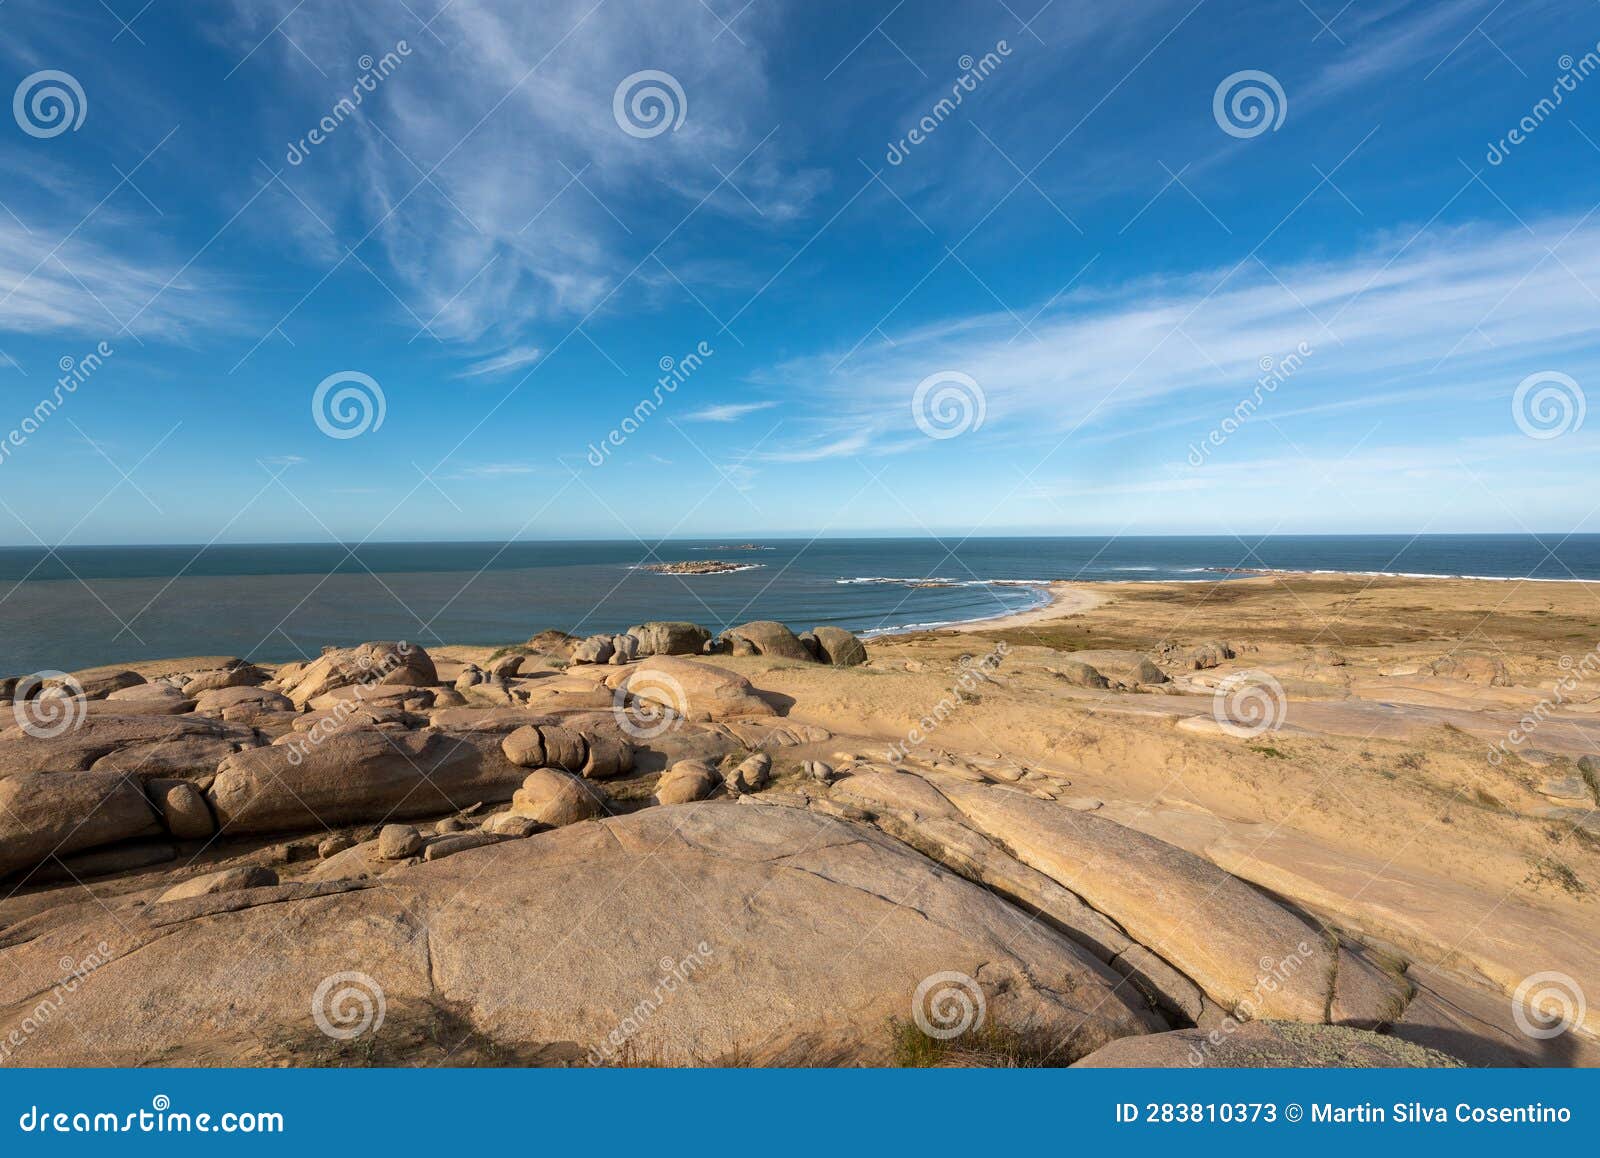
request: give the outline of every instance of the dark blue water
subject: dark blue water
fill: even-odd
[[[762,551],[730,550],[746,540],[665,543],[575,542],[369,544],[353,551],[332,545],[280,545],[34,548],[0,548],[0,675],[148,658],[227,654],[279,661],[316,655],[322,647],[382,638],[438,643],[505,644],[554,626],[580,634],[621,629],[647,618],[693,619],[715,629],[755,618],[778,619],[797,629],[832,623],[867,633],[996,616],[1037,604],[1045,581],[1215,580],[1241,568],[1600,581],[1600,535],[1436,535],[1432,536],[1347,536],[1047,538],[756,540]],[[713,558],[751,565],[737,573],[679,577],[641,571],[640,563]]]

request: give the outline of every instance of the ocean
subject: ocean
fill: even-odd
[[[647,619],[690,619],[715,629],[754,619],[777,619],[799,631],[827,623],[870,634],[1005,615],[1043,602],[1042,584],[1051,580],[1120,581],[1215,580],[1242,568],[1570,581],[1600,579],[1600,535],[1339,536],[907,539],[757,539],[674,541],[647,548],[636,542],[380,543],[351,547],[323,544],[21,548],[0,548],[0,675],[189,655],[238,655],[265,661],[293,660],[371,639],[402,639],[421,644],[507,644],[554,626],[580,635],[621,629]],[[722,574],[676,576],[641,570],[645,562],[711,559],[740,563],[746,569]]]

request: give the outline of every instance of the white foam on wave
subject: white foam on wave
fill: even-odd
[[[1344,575],[1358,577],[1373,577],[1462,580],[1500,582],[1569,583],[1600,583],[1600,579],[1585,579],[1573,577],[1547,577],[1480,575],[1456,573],[1434,573],[1391,571],[1351,570],[1326,568],[1310,569],[1278,568],[1260,568],[1240,571],[1235,573],[1250,575],[1290,574],[1309,575]]]
[[[1043,588],[1048,587],[1050,581],[1040,581],[1003,580],[981,582],[1041,589],[1031,605],[1005,609],[989,615],[939,621],[916,622],[869,629],[858,632],[859,636],[865,639],[914,631],[927,631],[1006,619],[1016,615],[1032,611],[1049,604],[1052,598]]]
[[[921,577],[915,578],[865,576],[835,579],[835,583],[841,585],[868,585],[873,584],[915,586],[922,585],[934,585],[952,587],[976,587],[999,586],[1034,587],[1048,586],[1054,580],[1036,579],[975,579],[961,580],[945,577]]]

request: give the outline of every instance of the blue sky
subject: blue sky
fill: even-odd
[[[1600,350],[1600,6],[1586,2],[1452,2],[929,2],[329,0],[225,2],[8,0],[0,9],[0,79],[16,99],[0,131],[0,543],[17,544],[854,533],[1199,533],[1595,530],[1597,417],[1578,422]],[[350,389],[382,398],[382,420],[351,438],[324,434],[312,400]],[[1273,106],[1265,127],[1226,98],[1253,83]],[[68,392],[56,380],[103,344],[111,352]]]

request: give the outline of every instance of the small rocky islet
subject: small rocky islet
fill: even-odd
[[[472,661],[406,643],[372,642],[281,666],[216,656],[203,667],[98,668],[39,687],[0,682],[16,722],[0,733],[0,958],[0,1040],[20,1041],[6,1064],[816,1064],[1455,1065],[1448,1010],[1487,1008],[1486,994],[1417,981],[1391,949],[1330,928],[1197,854],[1118,819],[1060,775],[940,744],[889,753],[852,718],[851,699],[902,665],[834,626],[798,633],[769,620],[714,632],[692,622],[658,621],[584,639],[554,630]],[[1109,678],[1087,663],[1059,659],[1047,672],[1077,695],[1157,696],[1233,653],[1215,640],[1189,652],[1127,657]],[[383,1014],[348,1037],[326,1026],[320,996],[335,978],[371,983]],[[999,661],[961,654],[959,687],[999,687]],[[765,684],[781,675],[825,695],[822,714]],[[64,971],[78,982],[41,1023],[38,1003],[64,987]]]
[[[709,575],[730,573],[756,569],[763,565],[746,562],[742,563],[723,560],[691,560],[684,561],[660,562],[640,565],[638,569],[652,573],[674,575]]]

